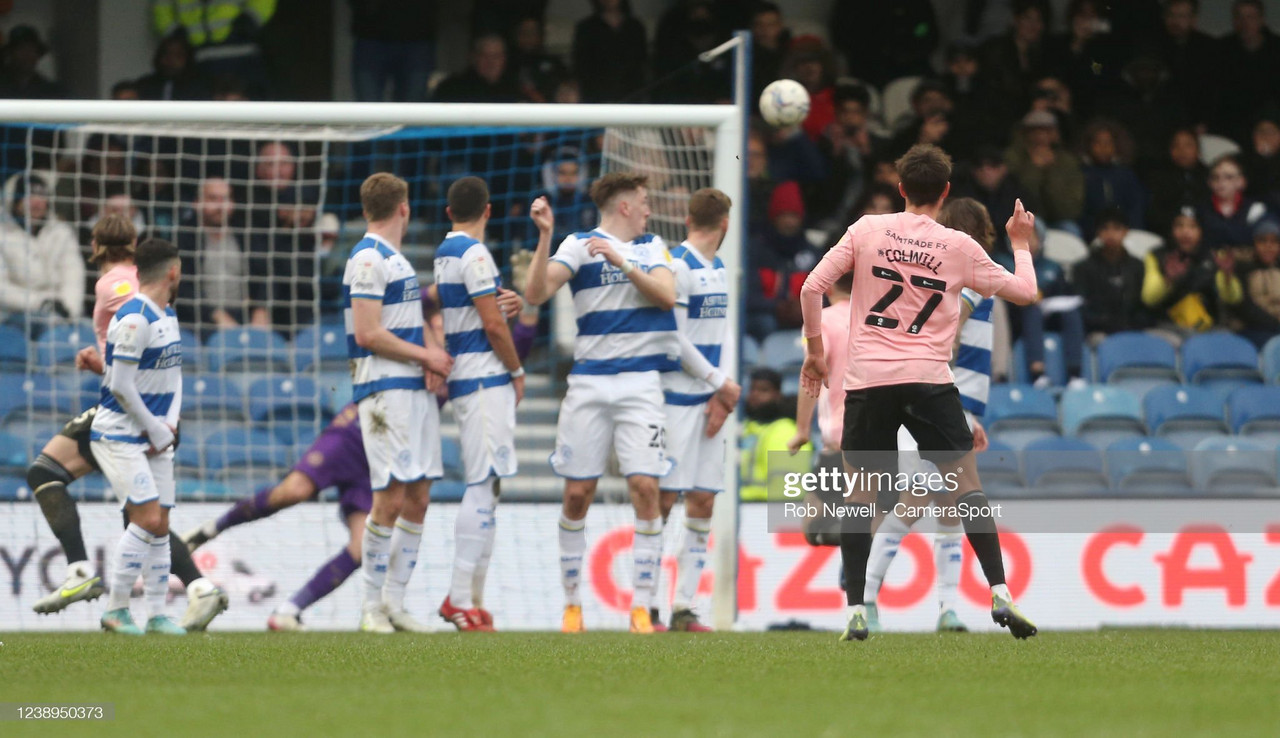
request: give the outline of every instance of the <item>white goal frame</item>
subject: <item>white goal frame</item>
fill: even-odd
[[[746,52],[741,34],[717,53],[737,47],[735,105],[600,105],[286,102],[7,100],[0,107],[0,123],[104,124],[300,125],[319,126],[438,126],[445,127],[492,126],[553,127],[701,127],[715,130],[712,185],[726,193],[735,204],[735,216],[720,252],[730,282],[729,323],[740,338],[746,213],[745,193],[746,83]],[[738,481],[737,420],[732,414],[726,422],[726,437],[730,439],[725,462],[726,490],[718,498],[713,519],[714,531],[712,621],[716,629],[731,630],[737,618]],[[738,380],[739,347],[737,339],[726,344],[722,352],[722,370],[731,378]]]

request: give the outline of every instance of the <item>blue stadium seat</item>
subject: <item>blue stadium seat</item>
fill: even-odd
[[[234,380],[215,374],[183,374],[183,416],[205,419],[236,420],[246,418],[245,402],[239,387]]]
[[[32,493],[28,486],[24,477],[4,475],[6,476],[0,476],[0,502],[13,501],[23,501],[32,499]]]
[[[8,470],[20,474],[24,473],[31,460],[29,444],[23,437],[14,434],[0,432],[0,471]]]
[[[79,403],[79,389],[61,385],[47,374],[25,375],[0,375],[0,414],[6,427],[18,427],[29,423],[44,424],[65,422],[72,413],[77,410]]]
[[[1075,496],[1101,493],[1108,488],[1108,482],[1103,472],[1104,467],[1102,455],[1094,446],[1077,438],[1065,437],[1044,438],[1031,443],[1023,451],[1023,465],[1026,479],[1032,496]]]
[[[451,478],[462,479],[463,473],[462,453],[459,442],[454,438],[442,438],[442,461],[446,477]]]
[[[1065,361],[1060,334],[1050,332],[1043,335],[1045,365],[1045,373],[1050,379],[1054,386],[1064,386],[1067,380]],[[1020,339],[1014,343],[1011,358],[1010,376],[1018,384],[1027,384],[1031,382],[1027,367],[1024,341]]]
[[[231,488],[226,484],[216,481],[190,477],[176,479],[176,495],[179,500],[195,502],[210,501],[218,502],[233,499],[235,496]]]
[[[296,366],[299,372],[317,364],[321,370],[336,369],[347,369],[349,361],[347,338],[344,325],[330,323],[305,328],[296,335],[293,342]]]
[[[202,347],[198,337],[194,332],[186,328],[180,328],[179,333],[181,346],[182,346],[184,370],[195,371],[201,367]]]
[[[1024,486],[1017,451],[1007,444],[993,440],[985,451],[977,454],[977,463],[984,490],[992,497],[1013,496],[1021,492]]]
[[[741,358],[741,365],[744,367],[753,367],[758,363],[760,354],[760,344],[752,337],[748,335],[744,335],[739,346]]]
[[[1120,439],[1108,446],[1106,453],[1107,467],[1113,488],[1130,493],[1140,493],[1153,495],[1184,494],[1193,490],[1187,471],[1186,453],[1179,447],[1166,439],[1154,437]]]
[[[1097,381],[1124,387],[1140,398],[1145,397],[1146,393],[1157,386],[1181,383],[1177,367],[1176,349],[1168,342],[1158,337],[1139,332],[1121,332],[1108,336],[1097,348]]]
[[[1192,472],[1194,484],[1198,492],[1236,496],[1273,496],[1276,492],[1276,454],[1271,450],[1251,440],[1243,438],[1208,438],[1197,445],[1192,454]]]
[[[1280,387],[1270,386],[1247,386],[1235,390],[1228,399],[1227,407],[1232,431],[1236,434],[1250,436],[1265,436],[1272,439],[1280,437]]]
[[[98,404],[101,398],[102,381],[102,377],[91,373],[87,373],[79,382],[79,409],[81,412]]]
[[[317,376],[326,410],[330,413],[336,415],[343,407],[351,402],[353,389],[349,370],[322,370]]]
[[[321,413],[320,392],[314,380],[308,377],[289,377],[263,378],[255,381],[250,385],[249,394],[250,418],[259,422],[273,418],[313,419],[319,417]]]
[[[1208,389],[1191,385],[1156,387],[1144,399],[1145,415],[1147,426],[1152,434],[1164,437],[1183,448],[1191,448],[1207,435],[1228,433],[1222,404],[1215,393]]]
[[[209,371],[278,371],[284,373],[292,371],[293,367],[288,357],[288,345],[279,334],[261,328],[240,327],[220,330],[212,334],[202,350],[204,364]]]
[[[106,501],[119,502],[112,491],[109,483],[102,474],[91,474],[77,480],[69,489],[70,494],[77,500],[86,501]]]
[[[1043,438],[1057,435],[1059,431],[1058,414],[1053,397],[1047,392],[1033,388],[1029,385],[999,385],[991,386],[984,421],[989,431],[1014,448],[1022,448],[1028,443]]]
[[[454,480],[445,479],[434,482],[431,487],[430,493],[432,502],[457,502],[461,501],[466,490],[466,486],[465,482]]]
[[[1265,344],[1261,353],[1261,358],[1264,381],[1269,384],[1280,384],[1280,336],[1275,336]]]
[[[81,348],[97,345],[91,320],[82,320],[71,323],[62,323],[53,326],[42,334],[35,344],[35,353],[37,365],[46,369],[66,369],[75,370],[74,359]]]
[[[21,372],[25,371],[29,358],[29,350],[27,338],[23,331],[15,327],[6,325],[0,325],[0,371],[14,371]]]
[[[1240,336],[1224,332],[1212,332],[1189,337],[1182,346],[1182,359],[1183,373],[1188,383],[1205,384],[1214,382],[1255,383],[1262,381],[1258,366],[1258,354],[1253,344]]]
[[[266,470],[278,470],[289,466],[288,452],[270,433],[257,429],[231,428],[208,437],[202,445],[206,468],[211,471],[220,471],[228,468],[250,466]]]
[[[798,369],[803,363],[805,352],[801,329],[778,331],[771,334],[766,338],[761,347],[761,360],[764,365],[785,372],[785,370]]]
[[[1090,387],[1066,391],[1061,397],[1062,425],[1064,434],[1078,436],[1092,444],[1102,447],[1120,438],[1145,435],[1146,429],[1142,419],[1141,406],[1136,396],[1122,388],[1103,385],[1095,385]]]

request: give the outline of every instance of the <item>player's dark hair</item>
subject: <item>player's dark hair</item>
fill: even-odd
[[[137,246],[134,260],[138,274],[139,284],[151,284],[163,278],[167,272],[171,263],[179,259],[179,251],[173,243],[164,239],[148,238]]]
[[[930,144],[916,144],[894,164],[903,190],[909,205],[929,205],[938,201],[946,191],[952,171],[952,162],[950,156],[937,146]]]
[[[649,179],[644,175],[625,172],[613,172],[604,175],[595,181],[590,188],[590,196],[594,205],[600,210],[604,210],[620,195],[634,191],[646,186]]]
[[[853,283],[853,272],[851,271],[844,274],[836,280],[833,286],[836,290],[845,294],[851,294]]]
[[[408,201],[408,186],[405,180],[386,172],[379,172],[368,177],[361,186],[360,191],[361,203],[366,219],[371,222],[386,220],[394,215],[399,205]]]
[[[731,199],[723,192],[714,188],[702,188],[691,194],[688,209],[690,222],[692,227],[698,229],[717,229],[729,213],[732,205]]]
[[[782,385],[782,375],[777,371],[768,367],[757,367],[752,370],[749,378],[752,383],[759,381],[767,382],[772,385],[775,390],[781,391]]]
[[[944,226],[967,234],[982,246],[985,250],[990,251],[995,241],[995,230],[988,210],[983,204],[972,198],[949,198],[939,213],[937,222]]]
[[[1120,207],[1112,206],[1104,209],[1097,218],[1096,223],[1096,230],[1100,230],[1107,226],[1117,226],[1128,229],[1129,225],[1128,220],[1124,212]]]
[[[92,230],[91,240],[93,252],[89,260],[91,264],[98,265],[102,263],[118,262],[133,258],[137,236],[136,230],[130,219],[121,214],[111,213],[102,217],[95,225]]]
[[[468,223],[477,220],[484,215],[486,207],[490,200],[490,194],[487,185],[483,179],[473,176],[468,176],[459,179],[452,183],[447,192],[447,202],[449,214],[452,221],[459,223]]]

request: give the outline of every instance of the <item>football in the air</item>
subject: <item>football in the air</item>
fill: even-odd
[[[803,85],[791,79],[782,79],[773,82],[764,89],[759,100],[760,113],[767,123],[775,127],[784,127],[796,125],[805,119],[810,109],[810,97]]]

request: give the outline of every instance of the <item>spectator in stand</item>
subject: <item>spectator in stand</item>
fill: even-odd
[[[1144,264],[1129,254],[1124,247],[1124,240],[1129,232],[1124,213],[1116,208],[1102,213],[1097,220],[1097,245],[1086,260],[1076,265],[1073,271],[1073,279],[1077,291],[1084,301],[1083,305],[1085,328],[1090,333],[1110,334],[1121,331],[1146,329],[1151,321],[1142,300]]]
[[[1084,178],[1079,159],[1061,147],[1056,118],[1047,111],[1033,110],[1023,118],[1021,130],[1005,154],[1005,160],[1009,170],[1027,190],[1031,197],[1027,207],[1050,227],[1081,234],[1077,222],[1083,210],[1084,200]]]
[[[153,56],[153,72],[139,79],[137,85],[141,99],[150,100],[211,100],[211,91],[206,79],[199,73],[194,64],[192,47],[184,34],[177,34],[166,37],[160,41]]]
[[[773,2],[757,2],[753,7],[751,15],[752,47],[752,73],[753,89],[752,100],[758,100],[765,86],[781,77],[783,63],[791,38],[791,32],[785,26],[781,10],[778,4]]]
[[[782,392],[782,377],[777,371],[764,367],[755,367],[751,372],[745,399],[745,412],[747,420],[743,427],[740,442],[740,496],[743,501],[765,501],[768,497],[769,478],[788,472],[806,472],[812,469],[812,444],[806,443],[797,455],[791,456],[787,453],[769,453],[788,451],[788,443],[795,434],[795,397],[785,397]]]
[[[769,201],[769,225],[753,236],[750,249],[751,274],[749,278],[751,285],[748,295],[748,332],[760,340],[776,329],[798,328],[802,322],[799,300],[800,289],[809,272],[822,256],[804,236],[805,211],[799,185],[794,182],[783,182],[776,187]]]
[[[648,62],[648,45],[645,27],[631,12],[629,0],[592,0],[593,13],[575,26],[572,51],[573,67],[580,80],[583,101],[591,103],[621,102],[645,85]]]
[[[392,102],[419,102],[426,99],[428,81],[436,65],[436,24],[437,2],[433,0],[348,0],[351,7],[351,32],[354,39],[352,54],[352,81],[356,99],[361,102],[383,102],[389,96]]]
[[[1083,167],[1085,194],[1084,207],[1079,223],[1085,240],[1092,240],[1094,233],[1094,218],[1104,210],[1112,207],[1122,209],[1131,228],[1143,228],[1147,196],[1137,176],[1128,165],[1134,147],[1127,131],[1112,121],[1100,119],[1087,126],[1083,136]]]
[[[971,166],[964,168],[954,182],[951,196],[972,198],[986,207],[994,223],[1006,223],[1012,215],[1015,201],[1021,198],[1025,203],[1031,201],[1027,191],[1009,170],[999,149],[989,146],[980,149]],[[1003,228],[998,228],[992,251],[992,257],[1003,263],[1012,263],[1012,254],[1007,234]]]
[[[78,158],[71,156],[64,157],[58,164],[59,175],[56,184],[54,202],[60,219],[79,228],[96,213],[109,188],[123,192],[128,171],[126,149],[123,141],[118,137],[99,133],[90,135],[85,141],[83,150]],[[84,243],[88,242],[88,229],[84,229]]]
[[[805,87],[810,97],[810,111],[801,126],[811,140],[816,141],[834,120],[834,88],[836,73],[834,56],[817,36],[807,35],[794,38],[783,64],[783,77],[793,79]]]
[[[271,141],[260,144],[253,165],[253,182],[248,191],[247,204],[252,225],[256,228],[267,228],[271,220],[271,212],[284,192],[296,187],[297,161],[294,150],[287,142]],[[237,196],[236,201],[243,199]]]
[[[1061,265],[1043,256],[1039,237],[1031,240],[1031,251],[1037,278],[1038,292],[1036,300],[1026,306],[1010,308],[1012,319],[1020,326],[1028,375],[1035,387],[1046,390],[1052,383],[1052,379],[1046,374],[1044,336],[1046,331],[1057,331],[1060,335],[1068,380],[1067,387],[1073,389],[1087,385],[1082,372],[1085,334],[1081,300],[1068,280]]]
[[[752,125],[748,132],[746,147],[747,151],[746,173],[748,196],[748,233],[755,233],[764,227],[767,222],[768,202],[775,184],[770,177],[769,166],[768,135],[762,126]]]
[[[1257,112],[1266,104],[1280,102],[1280,39],[1266,26],[1265,9],[1261,0],[1235,0],[1232,10],[1234,32],[1220,41],[1218,51],[1218,68],[1223,72],[1213,77],[1219,93],[1215,99],[1218,114],[1215,129],[1238,141],[1248,139],[1249,126]]]
[[[720,24],[715,16],[712,0],[677,0],[661,18],[655,34],[653,64],[655,80],[662,80],[679,73],[679,77],[671,79],[655,88],[653,95],[655,102],[676,103],[711,103],[732,98],[732,70],[730,57],[722,56],[709,63],[694,63],[700,54],[713,48],[725,39]]]
[[[589,195],[588,188],[590,174],[589,163],[584,152],[578,146],[562,145],[550,151],[541,167],[542,196],[546,196],[554,214],[553,240],[557,243],[572,233],[592,230],[599,221],[599,216]]]
[[[540,16],[527,16],[518,21],[512,32],[512,37],[510,66],[515,72],[523,97],[530,102],[554,102],[557,83],[568,77],[568,69],[559,56],[547,52],[545,46],[545,28]]]
[[[1240,278],[1244,290],[1234,303],[1235,312],[1239,317],[1242,328],[1241,333],[1260,347],[1280,332],[1280,222],[1269,216],[1261,220],[1255,228],[1253,246],[1253,264],[1243,272]]]
[[[85,222],[84,229],[90,233],[99,220],[110,214],[120,215],[130,221],[142,241],[149,237],[146,220],[140,209],[129,192],[125,190],[123,185],[119,183],[112,183],[108,187],[105,199],[102,200],[100,208]],[[86,242],[90,239],[82,235],[80,242]]]
[[[1219,87],[1219,53],[1216,40],[1197,28],[1199,0],[1166,0],[1162,27],[1156,38],[1156,51],[1169,71],[1171,88],[1180,95],[1192,126],[1204,130],[1216,117],[1215,109]]]
[[[1272,109],[1268,111],[1258,119],[1253,128],[1251,146],[1242,154],[1241,163],[1248,182],[1247,195],[1264,203],[1271,211],[1280,212],[1280,119],[1280,111]]]
[[[934,12],[934,4],[928,0],[843,0],[834,4],[830,27],[830,37],[835,40],[846,60],[849,72],[870,84],[880,87],[895,79],[906,76],[924,76],[932,73],[930,58],[939,44],[939,31]]]
[[[865,160],[872,152],[872,139],[867,127],[870,98],[868,90],[860,83],[843,83],[836,86],[835,97],[836,120],[825,132],[818,144],[826,163],[827,178],[820,184],[810,186],[806,196],[816,226],[828,232],[842,231],[849,223],[848,219],[865,186]]]
[[[854,217],[850,219],[850,224],[864,215],[876,215],[893,213],[902,211],[905,204],[897,188],[881,183],[871,183],[853,209]]]
[[[1160,59],[1154,53],[1144,49],[1139,49],[1120,75],[1120,83],[1099,98],[1098,108],[1117,121],[1130,133],[1136,143],[1133,162],[1139,170],[1149,169],[1164,157],[1164,145],[1172,131],[1190,124],[1180,95],[1171,85],[1168,73]]]
[[[1044,111],[1053,115],[1057,122],[1060,141],[1075,141],[1078,123],[1071,91],[1066,84],[1056,77],[1046,77],[1037,81],[1031,93],[1031,111]]]
[[[1246,195],[1248,183],[1239,161],[1234,156],[1225,156],[1218,159],[1210,169],[1209,178],[1210,198],[1202,203],[1198,214],[1204,233],[1205,244],[1209,249],[1246,246],[1253,242],[1254,228],[1267,213],[1266,205]]]
[[[199,2],[184,0],[152,0],[153,26],[157,37],[163,39],[175,34],[183,34],[194,49],[195,62],[205,76],[210,79],[224,74],[238,77],[246,81],[255,99],[268,99],[270,86],[263,60],[260,38],[262,28],[275,12],[277,0],[206,0]]]
[[[1193,211],[1189,207],[1174,217],[1167,244],[1147,254],[1144,260],[1145,273],[1142,291],[1143,304],[1155,315],[1157,326],[1179,337],[1213,328],[1220,314],[1219,295],[1231,295],[1233,289],[1238,290],[1238,283],[1233,287],[1234,278],[1226,272],[1220,272],[1203,243],[1203,233]]]
[[[768,168],[770,178],[775,182],[791,180],[804,183],[815,183],[823,181],[826,176],[825,162],[817,144],[807,136],[802,128],[797,127],[769,129]]]
[[[1187,209],[1192,209],[1209,200],[1208,168],[1201,163],[1198,138],[1191,129],[1176,130],[1169,140],[1168,159],[1157,167],[1150,170],[1144,180],[1151,195],[1146,217],[1147,225],[1157,232],[1168,232],[1176,215]],[[1197,220],[1197,232],[1200,228]]]
[[[982,71],[975,49],[971,46],[955,45],[948,50],[946,71],[941,80],[942,89],[952,105],[949,117],[948,150],[957,161],[970,161],[980,147],[987,144],[1007,145],[1007,119],[1001,111],[1002,102],[993,92],[986,76]]]
[[[1112,83],[1118,75],[1123,51],[1110,34],[1110,22],[1106,16],[1107,9],[1097,0],[1070,0],[1066,10],[1067,33],[1052,38],[1047,42],[1048,54],[1060,77],[1070,88],[1077,108],[1085,118],[1098,113],[1095,104],[1099,92]]]
[[[212,99],[216,101],[229,102],[247,101],[250,99],[247,85],[237,77],[226,75],[222,75],[212,80]]]
[[[1027,110],[1030,103],[1029,93],[1035,81],[1049,75],[1051,68],[1045,45],[1046,18],[1044,6],[1036,0],[1014,0],[1012,21],[1008,33],[987,42],[981,52],[983,68],[989,71],[996,89],[1012,110]]]
[[[136,82],[132,80],[123,80],[114,84],[111,89],[110,99],[115,100],[141,100],[140,91]]]
[[[950,116],[953,105],[940,81],[930,79],[921,81],[912,92],[910,99],[911,111],[894,123],[895,133],[885,154],[892,158],[898,158],[916,144],[933,144],[950,151],[948,135],[950,131]]]
[[[48,46],[44,43],[36,29],[27,25],[18,25],[9,30],[7,42],[0,52],[3,62],[3,68],[0,72],[0,99],[60,99],[68,97],[64,86],[43,76],[36,68],[41,59],[48,51]]]
[[[315,279],[319,239],[315,227],[317,194],[312,187],[291,186],[278,191],[266,228],[257,228],[252,231],[250,241],[249,273],[255,277],[249,284],[249,298],[251,303],[250,322],[254,326],[272,329],[289,334],[312,323],[314,319]]]
[[[11,176],[5,185],[6,205],[0,225],[0,319],[16,322],[24,321],[23,314],[32,313],[48,318],[79,319],[84,312],[85,290],[85,263],[74,230],[55,216],[49,204],[49,186],[38,174],[20,172]]]
[[[468,69],[451,75],[439,83],[434,92],[434,99],[439,102],[502,103],[517,102],[521,100],[520,87],[514,74],[508,69],[505,43],[500,35],[488,34],[473,40]]]
[[[231,186],[225,179],[212,178],[201,182],[196,200],[181,221],[176,243],[182,260],[183,279],[179,286],[179,298],[176,303],[179,320],[206,333],[219,329],[235,327],[247,322],[249,286],[251,278],[243,228],[236,223],[236,207]]]

